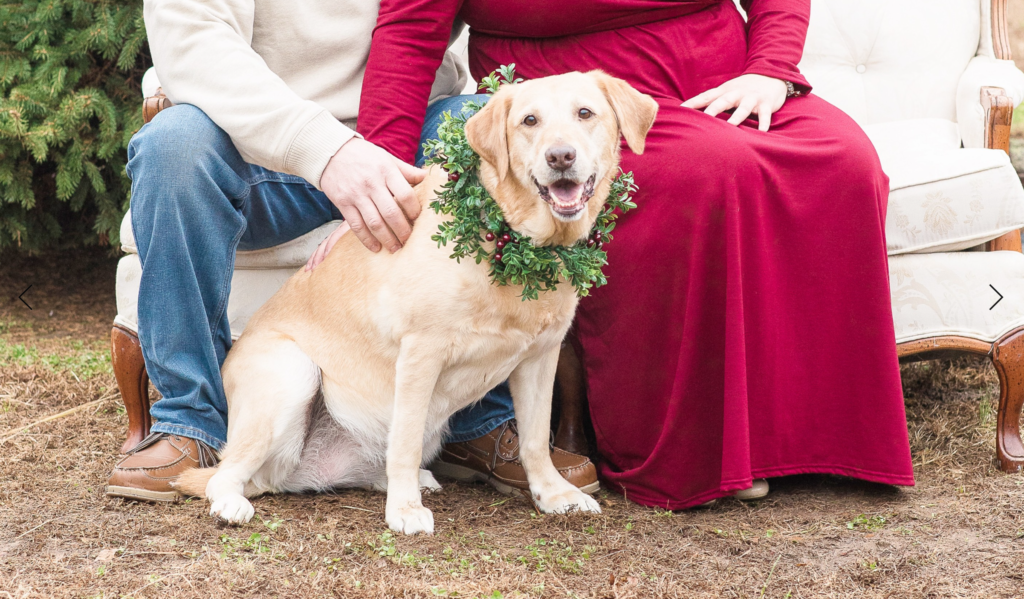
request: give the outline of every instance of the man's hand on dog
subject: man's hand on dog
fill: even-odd
[[[738,125],[753,114],[757,114],[760,131],[767,132],[770,127],[772,114],[780,109],[787,99],[787,86],[783,80],[755,74],[745,74],[687,100],[682,106],[695,109],[703,109],[706,114],[714,116],[731,109],[735,110],[728,120],[729,124]]]
[[[400,249],[411,233],[411,224],[419,214],[420,205],[411,187],[424,179],[425,171],[402,162],[382,148],[360,138],[353,138],[344,144],[329,162],[321,177],[321,188],[331,201],[338,207],[347,225],[338,229],[321,246],[307,265],[307,270],[316,266],[327,253],[341,235],[350,229],[368,249],[377,253],[383,246],[393,253]]]

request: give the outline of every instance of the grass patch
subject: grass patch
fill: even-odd
[[[1024,103],[1015,108],[1012,118],[1012,127],[1024,126]]]
[[[846,523],[846,528],[850,530],[876,531],[884,527],[886,523],[886,518],[879,515],[867,516],[863,514]]]
[[[79,380],[91,378],[100,374],[112,374],[110,351],[106,348],[90,348],[80,341],[73,341],[66,346],[65,351],[52,353],[44,352],[35,347],[10,343],[0,338],[0,367],[13,366],[23,367],[42,366],[55,373],[68,372]]]
[[[586,561],[590,559],[594,547],[586,546],[580,551],[563,541],[544,539],[538,539],[524,547],[528,554],[516,558],[518,562],[537,572],[560,570],[567,573],[576,574],[580,573]]]

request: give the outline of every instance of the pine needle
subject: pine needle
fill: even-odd
[[[83,404],[56,414],[51,415],[30,424],[0,439],[0,445],[14,437],[26,433],[31,429],[42,424],[63,418],[84,410],[93,406],[97,406],[113,397],[113,395],[109,395],[93,401]]]

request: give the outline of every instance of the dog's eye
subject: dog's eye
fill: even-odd
[[[532,115],[529,115],[524,118],[523,123],[524,124],[531,127],[536,125],[537,121],[536,117]]]
[[[593,115],[592,111],[586,108],[581,108],[578,113],[579,118],[584,120],[588,119]]]

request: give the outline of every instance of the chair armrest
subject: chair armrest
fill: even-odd
[[[144,124],[148,123],[161,111],[173,105],[173,104],[162,91],[162,88],[157,88],[155,95],[145,98],[143,102],[143,116]]]
[[[155,67],[150,67],[144,74],[141,83],[141,90],[144,98],[150,97],[156,95],[158,89],[162,87],[161,83],[156,72]]]
[[[1008,105],[1009,112],[1024,100],[1024,75],[1011,60],[1001,60],[986,56],[976,56],[968,65],[959,82],[956,102],[958,127],[965,148],[981,148],[990,147],[988,134],[990,130],[987,125],[993,107],[998,108],[997,113],[1001,114],[1003,107]],[[991,91],[985,93],[984,88],[1000,88],[1002,93]],[[983,97],[990,98],[987,109]]]
[[[161,85],[154,67],[150,67],[144,75],[141,84],[143,95],[143,115],[144,123],[149,123],[157,113],[166,108],[173,105],[163,92]]]
[[[1010,133],[1014,106],[1013,99],[1007,95],[1004,89],[996,87],[982,87],[980,93],[980,102],[984,112],[984,148],[1001,150],[1010,155]],[[1022,251],[1022,241],[1020,231],[1013,231],[990,241],[986,242],[986,251]]]
[[[1010,133],[1014,107],[1013,100],[1002,87],[981,87],[980,99],[984,114],[984,134],[983,139],[985,148],[1002,150],[1009,155],[1010,151]]]

